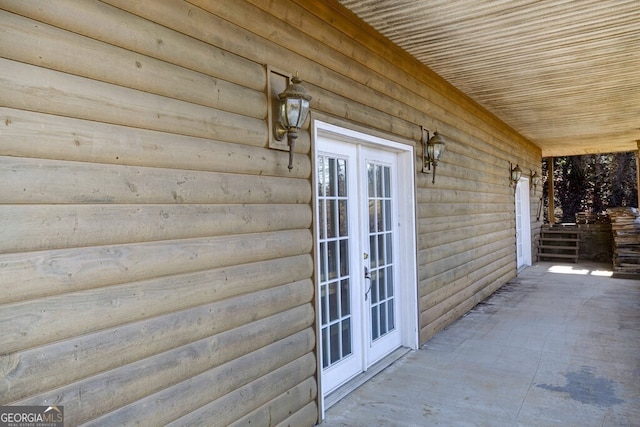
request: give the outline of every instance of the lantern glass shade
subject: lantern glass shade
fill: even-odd
[[[288,87],[283,92],[278,95],[280,100],[280,121],[283,128],[290,132],[295,132],[302,127],[309,113],[309,103],[312,97],[307,94],[305,88],[301,85],[302,81],[296,75],[292,80]]]
[[[511,179],[513,183],[517,183],[520,179],[522,175],[522,171],[518,165],[511,170]]]
[[[435,132],[433,137],[428,141],[427,146],[427,150],[428,158],[431,162],[436,163],[439,161],[441,156],[444,151],[445,145],[444,140],[441,135]]]
[[[294,128],[298,129],[302,127],[309,111],[309,100],[300,97],[288,96],[281,100],[280,106],[281,108],[280,115],[282,122],[282,124],[285,128],[290,129]]]

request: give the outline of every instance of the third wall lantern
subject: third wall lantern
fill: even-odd
[[[540,177],[537,172],[532,170],[530,176],[531,186],[532,184],[534,191],[534,195],[536,192],[538,184],[539,186],[540,181]]]

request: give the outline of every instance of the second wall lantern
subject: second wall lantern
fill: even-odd
[[[444,138],[436,131],[431,138],[429,131],[423,128],[422,127],[423,142],[423,173],[428,173],[433,166],[433,173],[432,184],[435,184],[436,168],[442,154],[444,152],[445,146]]]
[[[298,136],[298,131],[304,124],[307,118],[309,111],[309,104],[312,97],[306,93],[306,89],[302,86],[302,82],[296,74],[286,89],[278,95],[279,99],[279,117],[277,122],[274,127],[274,136],[279,141],[283,140],[286,135],[288,139],[289,151],[289,161],[288,168],[290,171],[293,167],[293,158],[295,141]]]

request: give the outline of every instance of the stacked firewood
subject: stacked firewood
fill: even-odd
[[[619,207],[617,208],[609,208],[607,211],[611,221],[614,245],[613,252],[614,252],[613,261],[614,270],[618,272],[629,273],[640,273],[640,215],[637,208],[625,207]]]

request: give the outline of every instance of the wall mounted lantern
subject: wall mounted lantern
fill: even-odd
[[[532,170],[530,175],[531,183],[534,189],[534,195],[536,192],[538,184],[539,186],[540,181],[540,177],[537,172]]]
[[[293,167],[293,157],[295,141],[298,136],[298,132],[306,120],[309,112],[309,103],[312,97],[307,94],[302,82],[297,75],[292,78],[291,82],[283,92],[278,95],[279,99],[279,117],[274,127],[274,136],[279,141],[283,140],[286,134],[288,139],[289,151],[289,161],[288,168],[290,171]]]
[[[444,138],[436,131],[431,138],[429,131],[423,128],[422,127],[423,142],[423,166],[422,173],[430,173],[431,166],[433,166],[433,175],[432,184],[435,184],[436,168],[442,154],[444,152],[445,146]]]
[[[518,164],[514,167],[510,162],[510,187],[511,185],[515,188],[522,175],[522,171]]]

